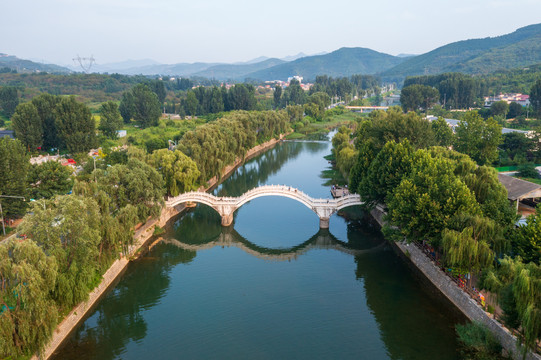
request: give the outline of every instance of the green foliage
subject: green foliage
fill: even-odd
[[[25,103],[17,106],[12,117],[12,125],[16,136],[29,150],[34,151],[39,147],[41,147],[43,140],[43,131],[41,119],[35,106],[31,103]]]
[[[58,197],[53,200],[43,200],[32,208],[34,214],[25,218],[20,226],[21,232],[26,234],[44,249],[45,253],[55,258],[58,269],[58,276],[52,296],[61,306],[69,308],[88,297],[97,269],[98,245],[100,241],[100,221],[98,205],[93,199],[71,195]]]
[[[30,167],[29,156],[23,144],[17,139],[13,140],[8,137],[2,137],[0,141],[0,195],[21,196],[28,199],[27,192],[27,175]],[[11,217],[25,214],[27,203],[21,199],[14,198],[0,198],[2,204],[3,212],[5,217]]]
[[[409,110],[415,111],[422,107],[426,110],[432,106],[433,104],[437,102],[439,98],[439,94],[438,90],[430,86],[415,84],[404,87],[401,92],[400,101],[405,112]]]
[[[532,158],[537,149],[535,140],[525,136],[525,134],[516,132],[511,132],[503,135],[503,143],[500,147],[511,159],[515,159],[516,155],[522,155],[524,159]]]
[[[526,218],[526,224],[519,226],[513,234],[512,238],[514,250],[523,258],[525,262],[530,262],[532,261],[539,265],[541,254],[541,212],[539,207],[538,207],[535,214],[531,215]]]
[[[76,153],[87,152],[96,145],[95,122],[91,115],[90,109],[85,105],[76,101],[74,97],[67,97],[60,100],[54,111],[56,128],[58,129],[58,133],[69,152]]]
[[[73,186],[72,171],[71,167],[61,165],[59,162],[53,161],[49,161],[42,164],[32,165],[29,172],[28,181],[31,187],[30,196],[35,199],[39,199],[44,198],[49,199],[57,195],[64,195],[71,191]]]
[[[435,136],[429,121],[424,119],[412,112],[405,115],[398,106],[387,111],[375,111],[370,114],[368,120],[361,121],[356,133],[356,147],[359,148],[360,144],[370,139],[374,145],[378,150],[382,148],[386,142],[393,140],[398,143],[407,139],[414,148],[425,148],[436,144]]]
[[[403,178],[399,185],[388,196],[389,213],[391,221],[400,228],[401,233],[409,239],[436,239],[440,237],[443,230],[448,227],[449,220],[457,213],[462,213],[474,215],[481,213],[480,207],[471,191],[461,179],[454,174],[454,166],[451,160],[440,157],[432,157],[427,150],[418,150],[415,155],[411,174],[407,177]]]
[[[451,146],[454,141],[454,135],[452,130],[447,123],[441,116],[436,120],[432,121],[431,125],[434,133],[436,144],[440,146],[447,147]]]
[[[416,84],[434,87],[439,91],[439,101],[445,108],[466,109],[474,106],[475,100],[480,96],[483,89],[481,81],[469,75],[458,73],[445,73],[445,74],[416,76],[405,78],[404,88]]]
[[[304,111],[307,115],[312,117],[318,121],[322,121],[325,114],[325,108],[330,105],[330,98],[326,93],[322,92],[316,92],[309,96],[308,101],[304,106]]]
[[[494,116],[499,116],[506,117],[508,112],[509,112],[509,104],[505,101],[497,101],[492,104],[490,108],[491,114]]]
[[[356,191],[360,194],[364,201],[370,204],[384,203],[387,196],[392,190],[399,185],[403,178],[407,177],[412,170],[414,149],[408,141],[406,140],[398,144],[393,141],[388,142],[371,163],[366,175],[361,181]]]
[[[443,231],[441,246],[443,251],[445,264],[449,267],[456,267],[460,269],[466,270],[471,273],[490,267],[495,257],[495,253],[491,250],[486,238],[483,237],[484,233],[473,227],[466,227],[460,232],[447,229]]]
[[[120,103],[119,107],[119,111],[121,115],[124,122],[124,123],[129,124],[134,116],[135,112],[135,107],[134,102],[135,100],[132,92],[128,91],[123,94]]]
[[[288,104],[301,105],[305,103],[305,93],[297,79],[290,80],[289,86],[285,89],[284,94],[285,99]]]
[[[57,310],[49,294],[54,290],[57,279],[57,264],[54,257],[48,257],[40,246],[31,240],[20,242],[13,239],[0,245],[0,358],[18,358],[22,356],[28,356],[37,351],[42,349],[52,334],[57,320]]]
[[[456,329],[458,339],[464,347],[462,351],[465,359],[490,360],[504,359],[502,355],[502,346],[498,340],[487,327],[479,323],[476,322],[463,325],[457,324]]]
[[[19,100],[17,88],[10,86],[4,86],[0,88],[0,108],[7,117],[11,117],[19,103]]]
[[[131,90],[133,97],[133,119],[143,128],[154,126],[158,125],[158,121],[161,114],[160,103],[157,95],[147,86],[143,84],[138,84]]]
[[[535,83],[530,90],[530,103],[533,109],[536,113],[539,119],[541,116],[541,79],[538,79]]]
[[[275,108],[279,108],[281,103],[281,99],[283,90],[281,86],[277,85],[274,89],[273,95],[273,99]]]
[[[524,108],[519,104],[515,102],[511,102],[509,105],[509,110],[507,113],[507,117],[508,119],[512,119],[521,116],[524,112]]]
[[[189,191],[194,190],[196,182],[200,175],[200,173],[195,162],[178,150],[170,151],[166,149],[162,149],[153,152],[150,160],[152,165],[161,173],[165,181],[165,185],[168,195],[173,196]]]
[[[150,216],[159,216],[163,204],[164,188],[164,182],[161,175],[153,168],[149,165],[141,161],[131,158],[126,165],[116,165],[109,167],[106,170],[96,169],[95,174],[98,185],[98,189],[103,191],[111,200],[112,213],[130,205],[137,209],[137,216],[140,221],[144,221]]]
[[[535,164],[531,163],[528,163],[520,165],[519,164],[517,176],[520,177],[525,178],[538,179],[540,178],[539,173],[536,168]]]
[[[117,139],[117,132],[121,127],[123,123],[121,114],[120,114],[118,106],[115,102],[109,101],[110,102],[103,103],[100,108],[100,120],[99,129],[108,137],[112,139]]]
[[[460,152],[468,155],[474,160],[481,165],[490,164],[497,159],[498,155],[497,147],[502,143],[501,127],[494,119],[490,118],[486,121],[475,111],[467,113],[456,128],[455,144],[455,149]]]
[[[58,131],[56,127],[54,110],[60,101],[60,97],[48,94],[42,94],[32,99],[31,103],[35,106],[38,112],[43,130],[43,146],[48,149],[53,148],[59,148],[63,147],[62,141],[59,137]]]
[[[491,276],[496,281],[484,282],[491,286],[491,291],[498,291],[505,296],[505,306],[508,310],[512,310],[508,314],[512,323],[517,324],[517,328],[521,329],[519,340],[524,345],[524,351],[536,349],[537,343],[541,338],[541,268],[536,264],[532,262],[527,264],[523,263],[520,257],[513,259],[506,257],[500,260],[500,267],[496,274],[492,273]],[[508,292],[512,292],[512,299]]]
[[[257,143],[261,143],[286,132],[289,130],[289,119],[285,112],[250,112],[241,111],[229,113],[222,119],[198,127],[194,130],[187,132],[179,142],[178,149],[195,161],[198,169],[201,173],[200,181],[205,181],[215,176],[220,177],[221,170],[226,166],[234,162],[237,157],[243,158],[247,150],[254,147]]]

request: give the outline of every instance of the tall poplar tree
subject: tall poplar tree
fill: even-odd
[[[41,119],[35,106],[31,103],[25,103],[17,106],[16,110],[12,117],[12,124],[17,138],[26,146],[29,151],[34,151],[43,144],[43,129]]]

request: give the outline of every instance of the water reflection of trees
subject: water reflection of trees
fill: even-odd
[[[385,344],[389,355],[391,359],[458,359],[456,337],[454,331],[454,324],[464,319],[459,314],[453,311],[441,298],[441,294],[430,294],[428,288],[412,275],[402,260],[390,251],[374,253],[369,256],[356,259],[357,268],[356,273],[357,279],[362,280],[365,289],[367,304],[374,315],[379,327],[381,338]],[[415,346],[422,343],[424,346]]]
[[[147,326],[141,311],[157,305],[170,286],[170,279],[169,275],[171,268],[181,263],[189,263],[195,258],[196,253],[165,244],[159,244],[152,249],[148,255],[130,265],[126,273],[117,285],[100,302],[93,315],[79,327],[75,333],[53,358],[60,359],[110,359],[120,357],[129,342],[141,340],[146,336]]]
[[[294,159],[300,155],[303,150],[308,150],[309,152],[316,153],[327,147],[329,143],[307,142],[285,142],[278,145],[271,150],[251,160],[240,168],[229,178],[227,182],[219,186],[216,192],[216,196],[240,196],[248,190],[266,183],[269,177],[275,175],[283,166],[287,162]]]

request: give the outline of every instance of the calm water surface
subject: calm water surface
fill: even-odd
[[[254,200],[237,210],[232,228],[221,228],[219,215],[211,208],[200,205],[170,225],[162,241],[141,259],[131,264],[119,283],[106,295],[93,312],[56,355],[56,359],[391,359],[459,359],[453,326],[460,318],[446,306],[429,294],[405,265],[384,242],[380,233],[363,220],[359,209],[352,208],[331,218],[330,231],[319,230],[319,219],[311,210],[294,200],[276,197],[262,197]],[[330,191],[320,173],[330,166],[323,157],[330,153],[330,142],[286,142],[250,161],[214,191],[221,196],[237,196],[254,187],[266,184],[286,184],[300,189],[312,197],[330,198]]]

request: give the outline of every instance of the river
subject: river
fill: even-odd
[[[413,359],[460,359],[453,326],[463,319],[428,287],[424,285],[386,243],[379,230],[363,218],[360,209],[353,208],[332,216],[329,230],[319,230],[319,219],[311,210],[294,200],[277,197],[263,197],[252,201],[236,211],[233,226],[222,229],[219,215],[211,208],[201,205],[171,222],[162,238],[147,254],[131,264],[116,286],[109,291],[53,358],[60,359]],[[330,198],[330,192],[321,173],[331,165],[322,157],[330,153],[330,141],[315,142],[285,142],[246,163],[213,192],[220,196],[237,196],[254,187],[266,184],[283,184],[298,188],[314,198]]]

